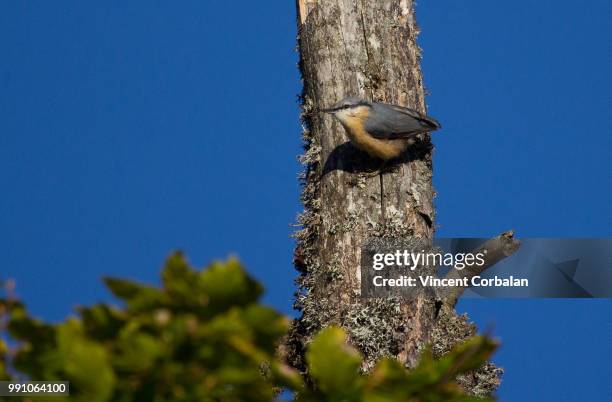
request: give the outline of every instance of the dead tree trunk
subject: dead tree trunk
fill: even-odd
[[[418,32],[412,0],[297,0],[300,64],[303,81],[302,105],[304,129],[305,154],[301,157],[305,165],[302,199],[305,209],[299,220],[302,227],[296,234],[297,241],[295,264],[300,273],[296,306],[302,314],[294,323],[287,345],[287,360],[297,368],[304,369],[303,358],[304,347],[312,335],[329,324],[338,324],[346,329],[352,342],[365,356],[364,370],[368,370],[381,356],[395,356],[408,367],[413,367],[426,343],[433,344],[435,353],[444,353],[457,342],[474,334],[475,329],[466,319],[455,314],[453,306],[438,306],[434,300],[419,299],[409,303],[379,299],[359,299],[359,270],[361,246],[368,236],[398,236],[433,237],[435,216],[433,202],[431,142],[425,136],[411,147],[395,171],[375,178],[362,174],[377,167],[377,162],[349,145],[343,128],[329,116],[317,113],[318,108],[328,107],[347,95],[359,95],[367,99],[403,105],[425,112],[423,80],[420,68],[420,50],[416,42]],[[486,394],[497,385],[499,370],[489,365],[462,382],[475,394]]]

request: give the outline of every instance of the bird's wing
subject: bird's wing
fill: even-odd
[[[378,103],[374,103],[365,126],[366,131],[376,138],[381,139],[390,139],[409,138],[416,135],[433,131],[439,129],[440,125],[436,120],[410,108],[394,105]]]

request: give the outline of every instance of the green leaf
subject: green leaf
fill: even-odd
[[[64,371],[65,379],[70,381],[72,399],[76,401],[101,402],[109,400],[113,392],[115,378],[105,349],[100,345],[85,338],[81,325],[77,320],[71,319],[58,327],[57,337],[58,349],[64,361]]]
[[[286,364],[275,362],[271,364],[271,373],[275,380],[275,383],[279,386],[286,387],[295,392],[302,392],[304,389],[304,382],[299,372],[293,368],[286,365]]]
[[[231,258],[225,263],[216,262],[212,264],[205,270],[200,273],[199,279],[199,283],[204,293],[208,298],[210,308],[217,312],[222,312],[234,306],[244,306],[256,302],[264,290],[259,283],[247,275],[237,259]]]
[[[156,361],[162,354],[162,349],[159,339],[146,333],[133,331],[122,331],[116,345],[116,353],[113,359],[113,366],[124,372],[133,372],[146,371],[150,369],[155,365]]]
[[[331,326],[323,330],[315,337],[310,345],[306,355],[310,375],[315,381],[319,389],[333,398],[343,399],[355,394],[361,388],[362,380],[359,374],[359,369],[361,362],[361,357],[357,351],[346,344],[346,333],[338,327]]]
[[[132,281],[111,277],[106,277],[102,279],[106,285],[113,294],[117,297],[124,300],[129,300],[134,298],[138,296],[143,290],[143,286]]]
[[[167,259],[162,274],[162,282],[165,289],[173,298],[173,303],[184,303],[193,304],[193,300],[197,300],[199,291],[194,284],[197,283],[197,273],[188,264],[183,254],[179,252],[175,252]]]
[[[281,337],[285,334],[288,328],[289,324],[288,320],[283,316],[271,308],[259,305],[253,304],[244,309],[242,315],[242,319],[246,325],[252,329],[254,338],[253,341],[257,346],[270,354],[274,353],[277,345],[280,341]]]
[[[115,296],[126,301],[130,310],[135,311],[146,311],[163,307],[169,304],[169,299],[162,291],[154,287],[141,285],[130,281],[111,277],[107,277],[103,279],[107,286]]]
[[[22,304],[19,303],[11,307],[10,312],[10,319],[8,327],[11,336],[19,340],[31,341],[38,343],[43,343],[47,345],[53,342],[55,334],[53,327],[44,323],[40,320],[30,317]]]
[[[77,308],[81,315],[86,333],[93,338],[101,340],[106,339],[112,339],[118,332],[125,322],[124,316],[121,312],[114,308],[104,304],[98,304],[91,307],[83,307]]]

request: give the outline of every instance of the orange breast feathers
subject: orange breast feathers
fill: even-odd
[[[383,140],[375,138],[365,131],[365,122],[368,116],[369,110],[368,106],[361,106],[343,119],[342,123],[348,135],[350,140],[354,146],[366,152],[370,155],[385,160],[390,160],[400,155],[406,148],[408,144],[407,140],[403,139],[387,140]]]

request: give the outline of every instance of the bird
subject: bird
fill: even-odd
[[[332,114],[343,126],[351,142],[355,147],[364,151],[371,156],[381,159],[386,162],[398,157],[414,142],[414,137],[420,134],[428,134],[441,128],[438,121],[415,110],[398,105],[369,101],[357,96],[348,96],[338,102],[330,108],[321,109],[322,112]]]

